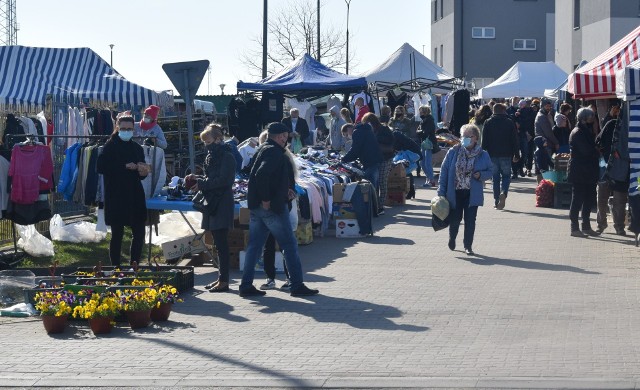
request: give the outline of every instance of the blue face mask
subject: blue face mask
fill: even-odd
[[[133,136],[133,131],[131,130],[119,130],[118,133],[119,138],[124,141],[130,141]]]
[[[462,142],[461,142],[463,147],[469,147],[472,143],[472,139],[470,138],[464,137],[463,139],[462,137]]]

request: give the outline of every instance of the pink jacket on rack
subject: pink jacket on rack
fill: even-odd
[[[49,147],[44,145],[17,145],[13,147],[9,169],[9,175],[12,179],[11,190],[11,201],[20,204],[32,204],[36,202],[41,191],[45,192],[53,189],[53,163]]]

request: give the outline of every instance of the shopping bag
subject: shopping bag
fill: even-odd
[[[291,149],[292,153],[296,154],[299,153],[302,148],[302,143],[299,137],[293,137],[292,140],[291,145]]]
[[[450,225],[449,216],[448,216],[443,220],[436,216],[437,215],[432,215],[432,226],[434,230],[435,231],[439,231],[446,228]]]

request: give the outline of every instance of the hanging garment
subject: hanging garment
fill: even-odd
[[[142,180],[142,183],[146,199],[148,199],[159,194],[166,183],[167,175],[165,160],[165,153],[163,149],[158,147],[143,145],[143,150],[145,158],[145,163],[151,165],[152,172],[147,175],[147,177]],[[155,154],[155,161],[154,158],[154,152]]]
[[[41,145],[21,145],[17,144],[12,150],[12,156],[9,169],[9,175],[12,179],[11,190],[11,201],[20,204],[32,204],[37,200],[41,190],[45,191],[53,189],[53,162],[51,158],[50,150],[47,146]]]
[[[420,92],[415,94],[414,94],[412,98],[414,109],[414,120],[417,121],[421,121],[420,115],[419,112],[419,107],[424,106],[429,106],[430,108],[431,100],[431,96],[425,93]]]
[[[10,162],[6,158],[0,156],[0,210],[6,210],[9,202],[8,177]]]
[[[391,108],[392,112],[398,106],[404,106],[407,101],[408,97],[408,96],[405,91],[398,94],[396,94],[393,90],[389,90],[385,95],[387,99],[387,105]]]

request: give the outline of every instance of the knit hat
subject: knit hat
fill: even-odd
[[[269,134],[279,134],[287,132],[289,132],[289,130],[286,126],[281,123],[277,122],[272,122],[267,126],[267,130]]]
[[[145,109],[144,114],[152,118],[154,121],[156,121],[160,111],[160,107],[159,107],[155,105],[152,105]]]

